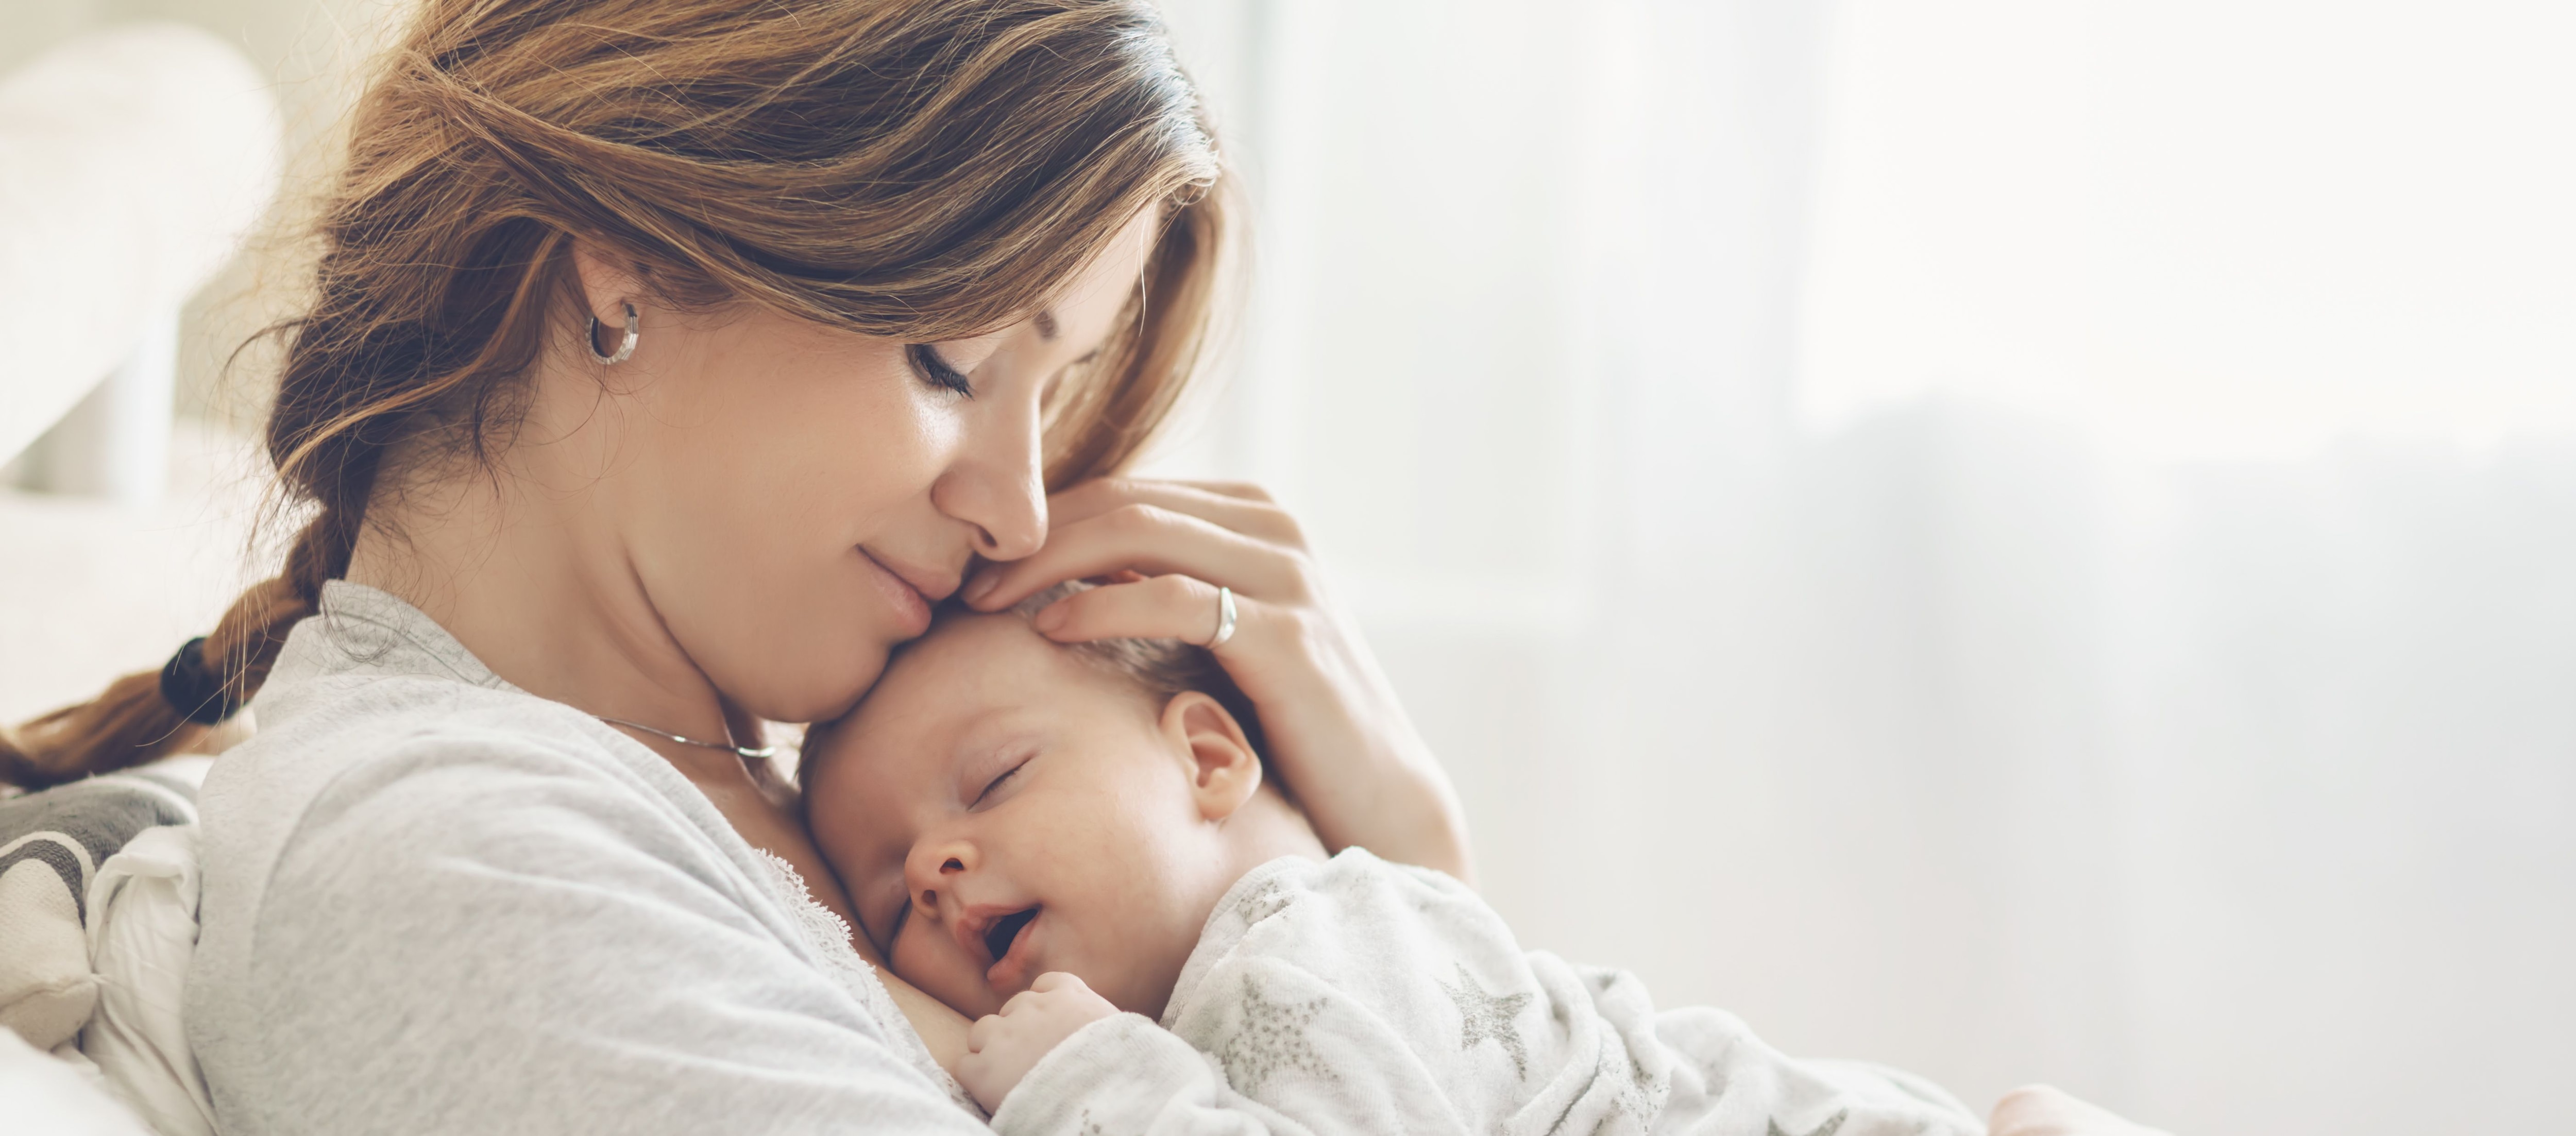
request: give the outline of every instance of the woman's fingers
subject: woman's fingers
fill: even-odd
[[[1034,616],[1031,626],[1054,641],[1069,643],[1114,638],[1168,639],[1203,645],[1212,641],[1221,623],[1219,587],[1187,576],[1174,574],[1089,589],[1056,602]],[[1256,601],[1237,596],[1237,636],[1228,639],[1229,646],[1244,642],[1249,634],[1247,626],[1267,620],[1275,612]]]
[[[1192,487],[1211,493],[1266,504],[1275,504],[1275,500],[1267,490],[1257,483],[1216,480],[1192,480],[1182,479],[1169,483]]]
[[[2167,1136],[2161,1131],[2145,1127],[2048,1085],[2033,1085],[2015,1089],[2000,1099],[1992,1111],[1988,1126],[1992,1136]]]
[[[1049,498],[1050,524],[1067,525],[1131,504],[1151,505],[1198,518],[1239,533],[1280,544],[1303,547],[1303,534],[1292,517],[1255,486],[1230,483],[1206,483],[1125,479],[1101,479],[1081,484]]]
[[[1270,598],[1297,598],[1304,593],[1304,579],[1296,554],[1202,519],[1152,505],[1132,504],[1054,529],[1045,547],[1025,559],[984,568],[963,593],[969,606],[986,611],[999,610],[1061,581],[1097,577],[1124,569],[1154,576],[1176,573],[1219,582],[1238,590]]]
[[[1224,482],[1187,483],[1112,479],[1073,487],[1050,498],[1051,539],[1025,560],[981,567],[960,594],[964,602],[984,611],[1003,609],[1066,579],[1092,579],[1097,586],[1060,600],[1035,617],[1037,629],[1060,642],[1132,637],[1207,643],[1220,627],[1219,584],[1236,592],[1237,629],[1221,653],[1226,670],[1259,708],[1284,781],[1293,787],[1328,847],[1359,845],[1395,860],[1444,870],[1463,879],[1471,873],[1463,817],[1444,773],[1405,715],[1371,653],[1329,603],[1294,522],[1256,486]]]

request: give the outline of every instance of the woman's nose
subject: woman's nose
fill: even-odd
[[[980,423],[983,435],[934,486],[933,503],[944,513],[972,525],[976,554],[989,561],[1013,561],[1035,552],[1045,541],[1048,526],[1042,463],[1041,417],[1034,393],[1024,400]]]

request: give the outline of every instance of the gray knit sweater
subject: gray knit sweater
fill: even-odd
[[[743,841],[701,794],[659,756],[579,712],[522,692],[493,675],[424,614],[380,591],[334,582],[317,617],[298,626],[256,702],[259,737],[217,761],[203,789],[203,929],[183,1013],[227,1136],[395,1133],[983,1133],[875,981],[777,863]]]

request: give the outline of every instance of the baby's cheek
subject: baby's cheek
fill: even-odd
[[[1197,941],[1207,913],[1183,910],[1167,896],[1134,896],[1117,906],[1116,933],[1106,942],[1091,942],[1079,963],[1062,968],[1074,971],[1097,993],[1125,1011],[1158,1018]]]

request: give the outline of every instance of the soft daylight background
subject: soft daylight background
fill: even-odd
[[[2576,1044],[2576,554],[2576,67],[2576,8],[2538,2],[1679,0],[1168,0],[1250,183],[1261,227],[1254,309],[1226,371],[1155,461],[1160,472],[1260,478],[1296,507],[1468,801],[1487,892],[1532,945],[1637,970],[1665,1001],[1723,1003],[1791,1052],[1866,1057],[1925,1071],[1981,1108],[2011,1084],[2046,1079],[2180,1134],[2532,1131],[2555,1124]],[[214,383],[214,354],[262,308],[254,254],[189,309],[181,492],[149,516],[27,493],[0,505],[0,711],[31,712],[161,656],[210,618],[238,566],[238,491],[205,488],[256,393]],[[279,79],[293,139],[321,135],[351,59],[395,9],[356,0],[0,1],[0,68],[81,27],[158,13],[232,36]]]

